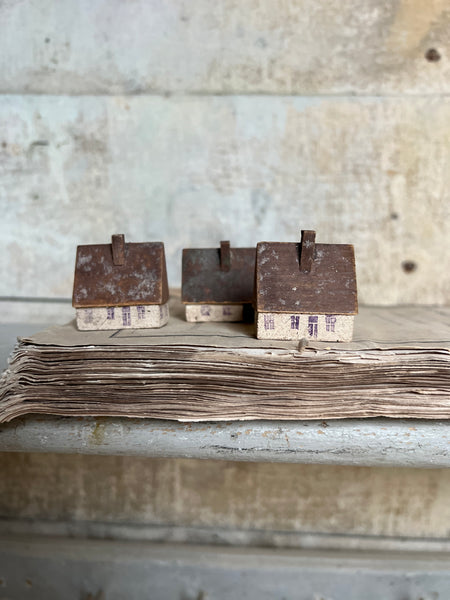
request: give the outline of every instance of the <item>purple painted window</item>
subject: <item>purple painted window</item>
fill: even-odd
[[[132,325],[131,324],[131,316],[130,307],[126,306],[127,307],[122,307],[122,323],[124,327]]]
[[[137,306],[137,311],[138,319],[144,319],[145,315],[145,307],[143,306]]]
[[[85,323],[92,323],[93,321],[93,309],[91,308],[87,308],[89,309],[85,309],[84,314],[84,319]]]
[[[308,319],[308,333],[310,337],[317,337],[318,335],[318,316],[309,316]]]
[[[227,306],[224,306],[223,309],[223,315],[226,316],[230,316],[232,313],[231,307]]]
[[[114,320],[115,316],[114,311],[114,307],[107,307],[107,319],[110,320]]]
[[[205,305],[202,305],[201,308],[201,315],[204,316],[210,316],[210,310],[209,306]]]
[[[274,328],[274,319],[273,315],[269,314],[264,314],[264,328],[267,330],[273,330]]]
[[[326,331],[333,332],[335,332],[336,316],[334,315],[326,315],[325,319],[326,325]]]
[[[296,330],[300,329],[299,328],[300,317],[295,315],[292,315],[291,318],[291,329]]]

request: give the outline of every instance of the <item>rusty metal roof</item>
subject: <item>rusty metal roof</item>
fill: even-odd
[[[169,296],[164,246],[163,242],[125,243],[124,235],[113,235],[111,244],[93,245],[81,245],[77,249],[72,306],[78,308],[157,304],[162,304],[168,301]]]
[[[283,312],[330,314],[356,314],[358,310],[354,249],[352,245],[344,244],[315,244],[315,232],[304,232],[303,243],[294,243],[262,242],[257,245],[255,302],[255,310],[262,312]]]
[[[191,249],[184,249],[182,259],[182,302],[187,303],[223,303],[230,304],[251,303],[253,298],[255,260],[256,248],[230,248],[229,242],[221,242],[221,248]]]

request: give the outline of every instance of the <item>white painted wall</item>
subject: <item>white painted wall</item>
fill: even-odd
[[[123,232],[129,241],[162,240],[166,245],[170,283],[179,286],[182,247],[218,245],[220,239],[230,239],[233,245],[252,245],[264,240],[298,240],[300,228],[316,228],[318,242],[355,243],[361,303],[448,303],[450,299],[450,195],[449,10],[442,0],[380,4],[375,0],[273,2],[260,0],[208,2],[158,1],[8,1],[0,4],[0,197],[1,207],[0,296],[70,297],[77,243],[106,243],[112,233]],[[424,55],[431,46],[439,52],[440,61],[428,62]],[[404,261],[414,261],[416,269],[408,274],[402,267]]]

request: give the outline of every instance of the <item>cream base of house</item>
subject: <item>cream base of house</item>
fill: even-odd
[[[354,316],[342,315],[327,315],[321,314],[317,315],[280,313],[268,313],[258,312],[256,318],[256,333],[258,339],[292,340],[296,340],[305,338],[310,340],[319,341],[335,341],[348,342],[352,340],[353,330]]]
[[[161,327],[167,323],[169,318],[169,310],[168,303],[161,305],[123,306],[104,308],[86,308],[76,309],[76,316],[77,328],[80,330],[109,330],[126,329],[149,328],[157,328]]]
[[[238,304],[233,305],[227,304],[186,304],[186,320],[189,322],[203,322],[207,321],[218,322],[227,322],[242,321],[243,317],[244,304]]]

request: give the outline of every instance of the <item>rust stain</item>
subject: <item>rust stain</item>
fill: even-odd
[[[92,438],[92,443],[95,445],[100,445],[104,443],[105,431],[105,425],[97,421],[94,429],[91,436]]]
[[[405,54],[415,52],[434,25],[438,23],[441,16],[448,4],[447,0],[416,0],[412,2],[409,0],[403,0],[400,4],[396,14],[391,28],[391,32],[387,42],[387,49]]]

